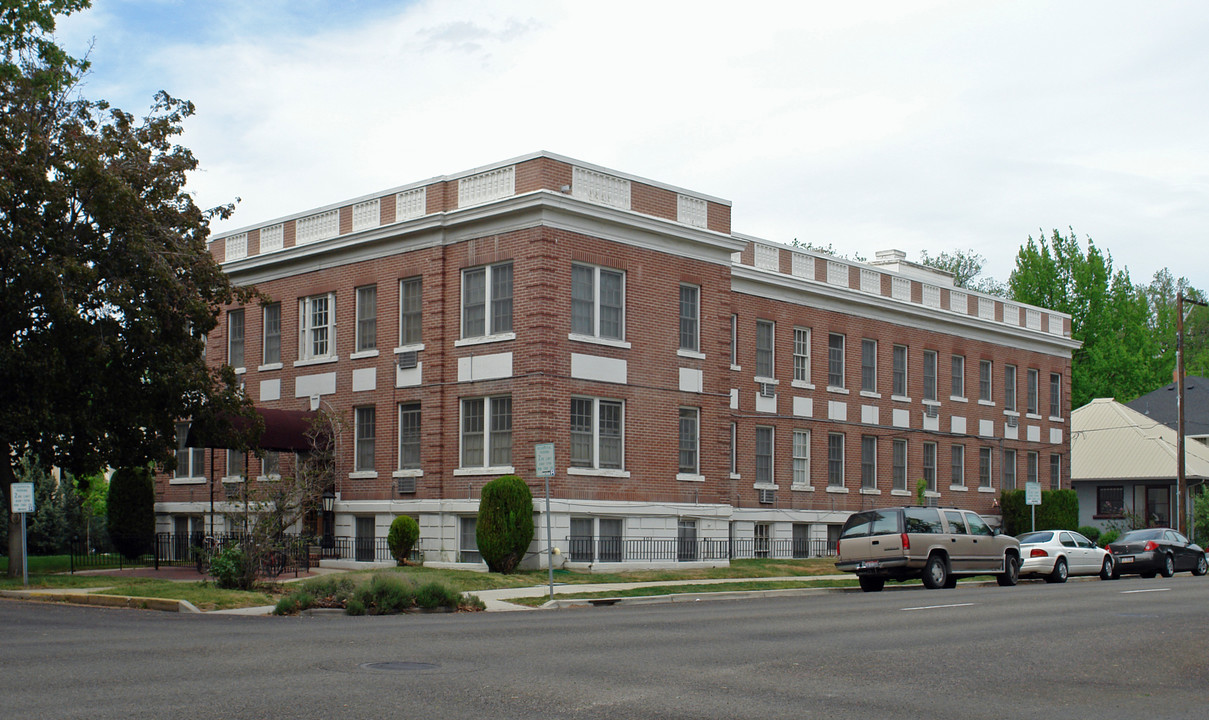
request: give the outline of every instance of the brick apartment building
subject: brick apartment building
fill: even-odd
[[[208,358],[236,366],[252,399],[263,408],[300,411],[323,407],[350,420],[339,454],[333,534],[378,549],[394,516],[407,513],[420,521],[420,551],[428,562],[478,562],[473,528],[481,486],[504,473],[516,473],[530,482],[537,510],[544,512],[543,479],[535,477],[534,445],[554,442],[557,470],[550,482],[552,539],[570,567],[818,553],[834,540],[847,514],[863,508],[913,503],[921,478],[929,500],[996,516],[998,492],[1036,478],[1048,487],[1069,487],[1070,317],[954,287],[950,276],[907,261],[901,252],[880,252],[872,263],[853,262],[732,233],[728,201],[542,152],[278,219],[212,239],[211,251],[238,285],[256,285],[271,301],[227,309],[208,341]],[[271,452],[264,460],[219,450],[182,447],[177,472],[157,479],[158,530],[184,532],[223,527],[224,488],[245,471],[253,484],[292,471],[293,458]],[[545,516],[536,521],[535,563],[544,562]]]

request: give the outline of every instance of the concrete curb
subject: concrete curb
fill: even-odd
[[[194,613],[200,614],[201,611],[188,601],[172,599],[70,592],[33,590],[23,591],[0,591],[0,597],[19,599],[133,609],[147,609],[167,612]]]

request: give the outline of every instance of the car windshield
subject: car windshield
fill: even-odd
[[[1163,538],[1164,530],[1160,528],[1136,530],[1127,533],[1120,538],[1120,542],[1130,542],[1150,540],[1159,540]]]
[[[1048,542],[1053,539],[1053,532],[1045,531],[1025,533],[1018,536],[1018,539],[1021,544],[1025,544],[1029,543],[1034,544]]]

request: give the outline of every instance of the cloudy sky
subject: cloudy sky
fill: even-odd
[[[1209,2],[978,2],[935,0],[904,2],[719,2],[527,0],[338,0],[94,0],[94,8],[59,23],[59,41],[78,56],[93,42],[85,94],[140,114],[160,88],[198,105],[182,139],[202,162],[190,185],[203,207],[241,199],[235,217],[215,227],[218,232],[541,149],[732,200],[734,231],[780,242],[796,239],[871,258],[878,249],[899,248],[916,260],[921,251],[972,250],[988,258],[987,274],[1006,281],[1019,246],[1031,235],[1072,227],[1084,243],[1089,236],[1139,283],[1164,267],[1209,290]]]

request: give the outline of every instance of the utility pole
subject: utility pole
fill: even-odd
[[[1184,395],[1185,391],[1184,338],[1184,303],[1188,302],[1197,305],[1206,306],[1205,303],[1185,297],[1182,292],[1177,294],[1177,335],[1176,354],[1177,416],[1177,492],[1176,509],[1177,517],[1176,530],[1189,536],[1191,529],[1185,519],[1191,517],[1191,498],[1187,496],[1185,445],[1185,410]]]

